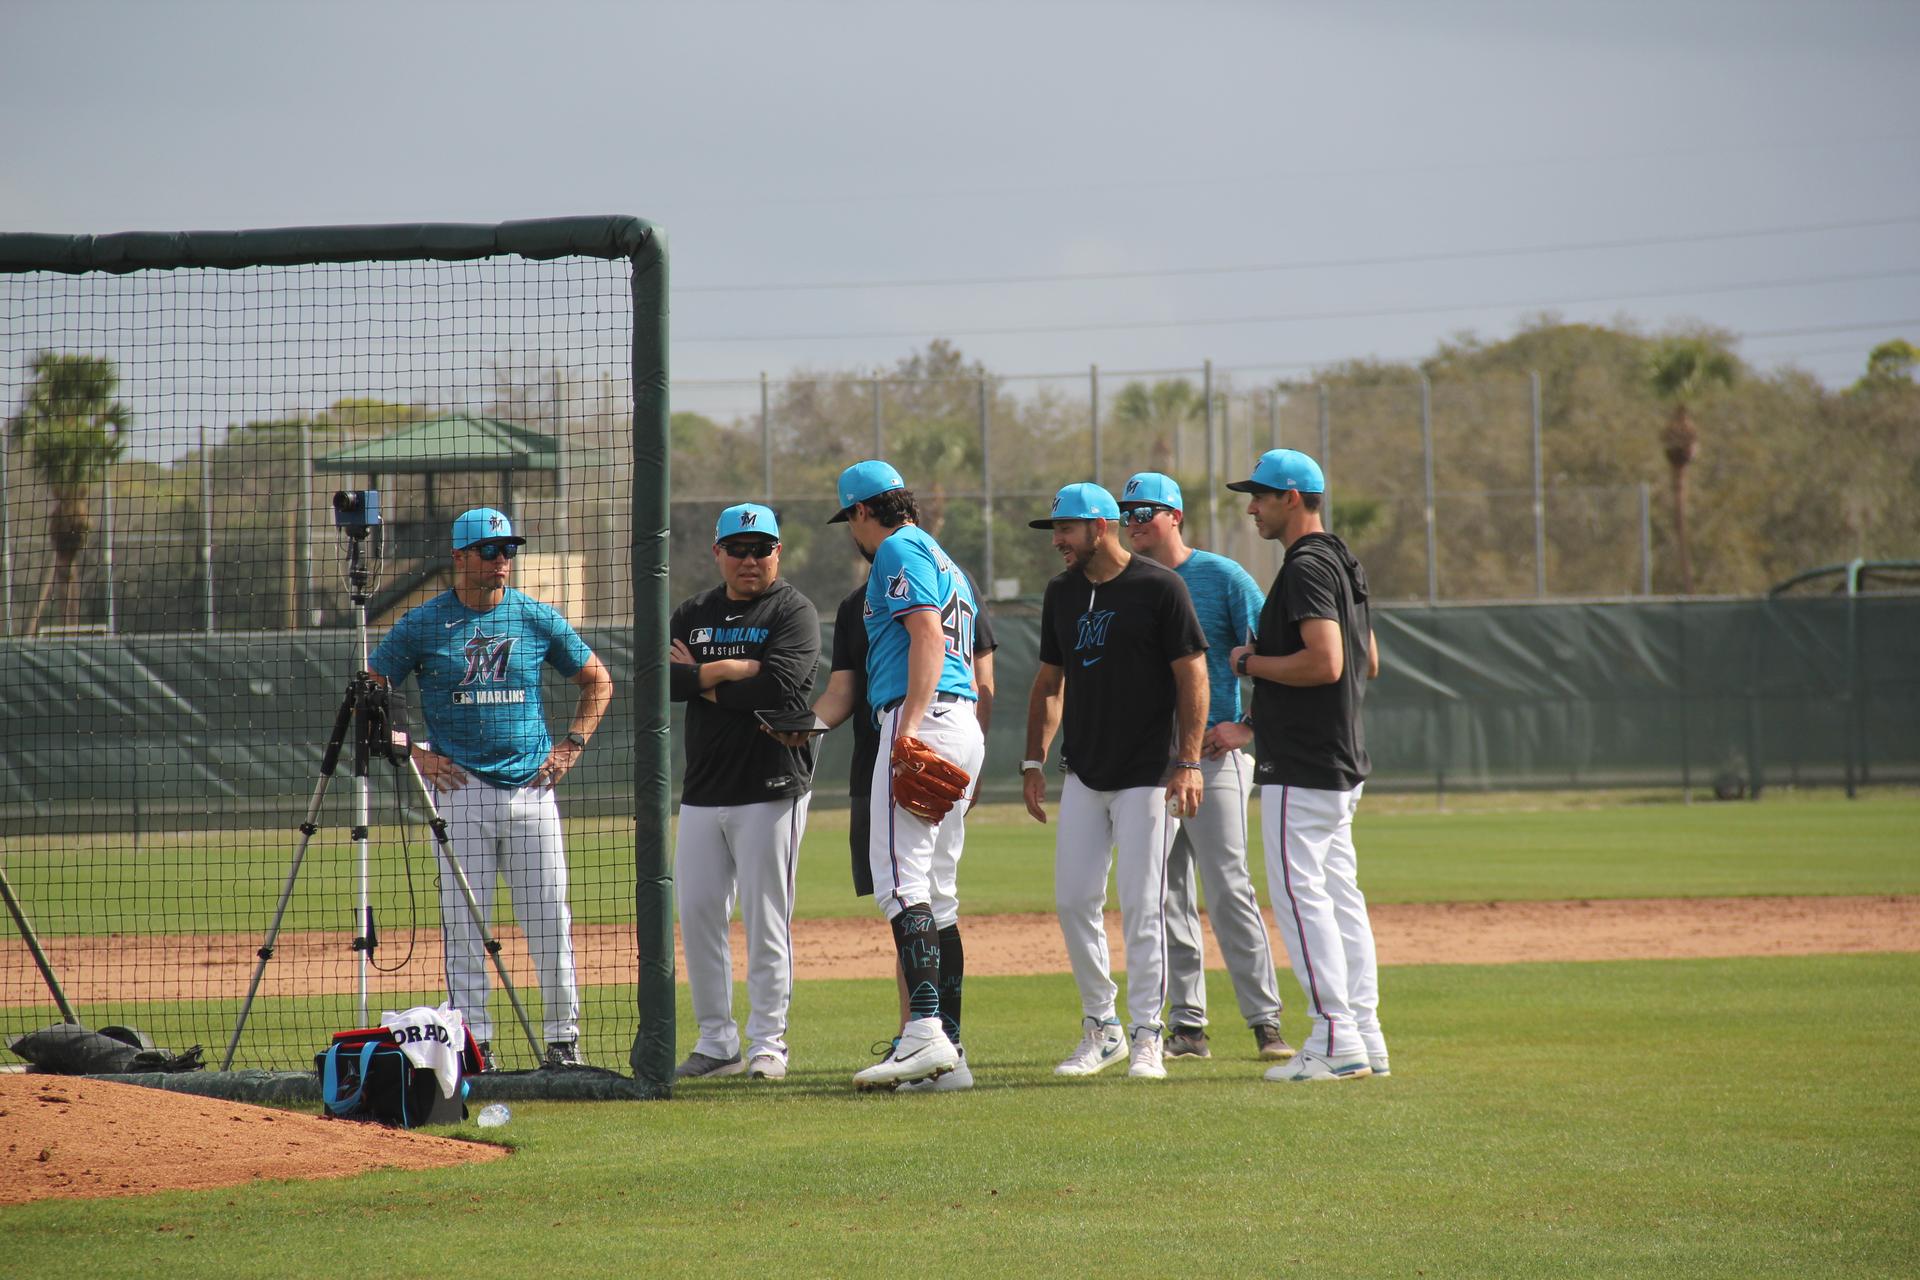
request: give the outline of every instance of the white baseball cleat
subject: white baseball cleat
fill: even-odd
[[[1087,1017],[1083,1019],[1084,1036],[1072,1053],[1055,1068],[1055,1074],[1066,1076],[1085,1076],[1095,1074],[1122,1058],[1127,1052],[1128,1044],[1124,1031],[1117,1020],[1103,1020]]]
[[[1357,1079],[1372,1075],[1372,1069],[1365,1058],[1332,1062],[1316,1054],[1301,1051],[1289,1062],[1269,1069],[1264,1075],[1265,1081],[1280,1083]]]
[[[1139,1025],[1132,1033],[1131,1060],[1128,1072],[1129,1078],[1153,1079],[1165,1079],[1167,1075],[1163,1060],[1163,1049],[1160,1028]]]
[[[909,1021],[889,1055],[880,1062],[857,1073],[854,1077],[855,1086],[862,1091],[881,1089],[890,1090],[903,1083],[926,1080],[955,1071],[960,1061],[959,1051],[948,1038],[937,1017]]]
[[[1370,1074],[1375,1078],[1383,1078],[1391,1075],[1390,1060],[1385,1054],[1378,1057],[1369,1057]]]
[[[786,1062],[773,1053],[758,1053],[749,1058],[747,1072],[749,1079],[778,1081],[785,1078],[788,1070]]]
[[[974,1079],[967,1060],[964,1046],[958,1047],[959,1061],[954,1070],[929,1079],[905,1082],[898,1085],[895,1091],[899,1093],[960,1091],[970,1089],[974,1086]]]

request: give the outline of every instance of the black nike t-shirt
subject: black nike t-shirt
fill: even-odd
[[[1177,691],[1171,663],[1208,648],[1185,583],[1176,572],[1136,553],[1114,579],[1096,585],[1076,568],[1051,579],[1043,596],[1039,660],[1063,669],[1065,678],[1062,755],[1067,768],[1087,786],[1103,792],[1164,783],[1177,743]]]
[[[1255,679],[1252,710],[1257,758],[1256,782],[1342,792],[1359,785],[1371,772],[1361,719],[1369,663],[1370,609],[1364,569],[1336,535],[1320,532],[1305,534],[1291,546],[1261,615],[1255,647],[1256,654],[1286,656],[1305,648],[1299,624],[1313,618],[1338,622],[1345,651],[1341,679],[1331,684],[1299,687]]]
[[[839,604],[836,613],[829,671],[847,670],[853,672],[855,703],[851,719],[854,736],[854,750],[850,768],[849,795],[863,798],[871,794],[871,781],[878,748],[878,730],[866,700],[866,662],[869,642],[864,619],[866,588],[864,581]],[[982,604],[974,618],[974,653],[976,661],[980,655],[993,652],[997,646],[988,610]],[[982,600],[970,577],[966,579],[976,601]]]

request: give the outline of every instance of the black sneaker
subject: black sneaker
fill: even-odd
[[[1252,1028],[1256,1041],[1259,1057],[1270,1060],[1283,1061],[1293,1058],[1296,1051],[1285,1039],[1279,1026],[1274,1024],[1260,1024]]]
[[[578,1053],[576,1041],[558,1041],[549,1043],[546,1047],[541,1066],[546,1069],[564,1069],[586,1066]]]
[[[494,1062],[490,1041],[475,1041],[475,1046],[478,1051],[481,1064],[480,1069],[481,1073],[491,1073],[497,1069]]]
[[[1190,1026],[1173,1026],[1167,1034],[1163,1046],[1163,1058],[1195,1058],[1206,1059],[1211,1057],[1208,1035],[1203,1028]]]

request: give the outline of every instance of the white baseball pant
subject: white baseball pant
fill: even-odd
[[[928,903],[938,930],[958,923],[957,866],[965,847],[965,810],[977,788],[984,757],[984,741],[973,701],[934,702],[922,720],[917,737],[944,758],[967,772],[974,780],[968,794],[941,822],[932,825],[892,803],[891,745],[897,733],[898,707],[883,713],[870,797],[870,858],[876,901],[889,922],[911,904]]]
[[[733,1015],[733,977],[728,925],[737,898],[746,938],[747,988],[750,1011],[746,1026],[748,1056],[770,1053],[784,1063],[789,1056],[785,1036],[793,983],[791,925],[798,858],[811,795],[736,806],[681,806],[675,845],[675,871],[682,941],[686,956],[691,1002],[700,1034],[694,1051],[725,1060],[741,1053],[740,1029]]]
[[[482,918],[492,921],[497,876],[506,880],[515,916],[524,933],[541,986],[544,1035],[548,1043],[577,1040],[579,1006],[574,967],[563,830],[554,790],[544,787],[498,788],[470,774],[465,785],[436,797],[455,853],[473,890]],[[476,1040],[493,1039],[489,1010],[490,962],[466,902],[451,871],[442,868],[440,894],[449,1003],[460,1010]]]
[[[1293,969],[1310,1004],[1311,1031],[1302,1048],[1334,1062],[1386,1057],[1387,1049],[1378,1018],[1378,982],[1375,946],[1365,901],[1357,882],[1357,858],[1350,829],[1363,787],[1345,791],[1318,790],[1282,785],[1261,786],[1264,841],[1275,914]]]
[[[1166,1001],[1164,904],[1167,855],[1171,834],[1163,786],[1094,791],[1069,772],[1061,793],[1056,840],[1056,902],[1062,932],[1082,1001],[1083,1016],[1104,1020],[1114,1016],[1117,994],[1103,920],[1108,872],[1115,867],[1125,943],[1128,980],[1127,1007],[1130,1026],[1161,1028],[1161,1011]]]
[[[1250,876],[1248,858],[1248,804],[1252,783],[1252,764],[1245,752],[1237,750],[1201,763],[1205,791],[1196,816],[1178,820],[1168,859],[1166,905],[1168,1020],[1172,1026],[1207,1026],[1204,951],[1196,887],[1204,884],[1208,918],[1234,987],[1239,1010],[1248,1027],[1280,1023],[1282,1007],[1269,937]]]

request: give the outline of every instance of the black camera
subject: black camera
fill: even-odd
[[[379,497],[378,490],[336,491],[333,497],[334,521],[337,527],[350,531],[363,531],[381,524]]]
[[[406,763],[410,752],[406,701],[402,693],[373,679],[369,673],[361,672],[355,679],[355,702],[359,734],[369,757],[387,760],[397,766]]]

